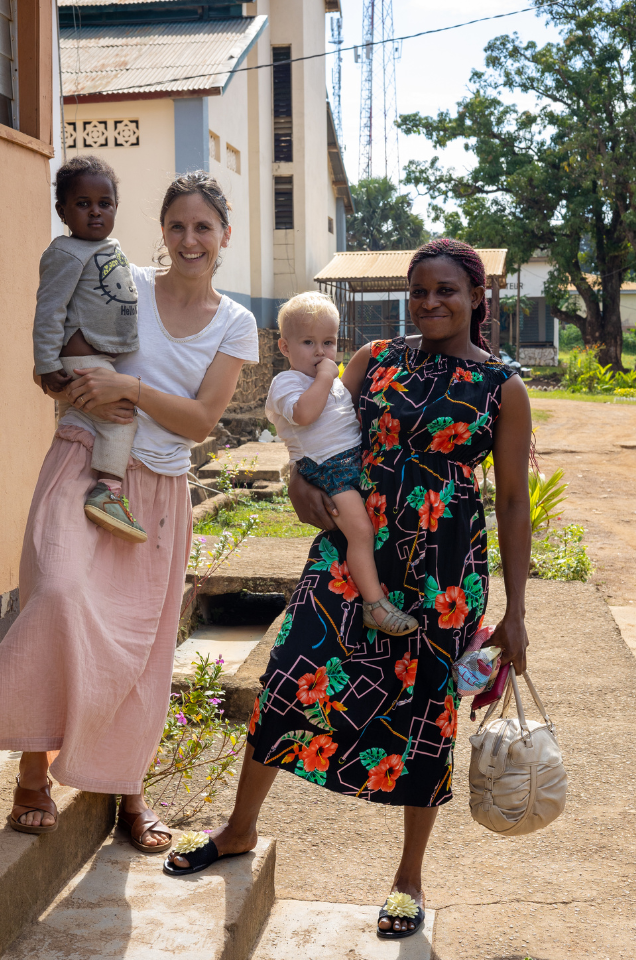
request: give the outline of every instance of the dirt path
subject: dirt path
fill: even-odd
[[[586,529],[585,541],[596,568],[590,581],[598,585],[609,603],[620,606],[636,601],[636,404],[601,404],[566,400],[532,399],[540,467],[549,476],[559,467],[563,467],[569,486],[569,497],[564,506],[563,523],[581,523]]]
[[[467,776],[470,749],[467,737],[476,729],[462,707],[456,762],[455,800],[442,808],[427,859],[426,889],[429,905],[438,911],[435,935],[436,960],[618,960],[632,958],[636,933],[636,761],[636,704],[633,694],[636,683],[636,660],[626,647],[598,590],[591,584],[529,582],[528,621],[531,649],[530,669],[557,725],[570,780],[567,810],[553,826],[528,837],[504,840],[475,825],[469,814]],[[264,806],[260,827],[263,835],[278,838],[277,895],[281,898],[381,905],[387,893],[402,841],[401,810],[337,796],[281,771]],[[196,827],[212,827],[228,816],[234,793],[234,786],[224,789],[208,818],[199,818]],[[503,582],[495,579],[487,616],[493,623],[503,610]],[[349,954],[344,947],[344,960],[365,960]]]

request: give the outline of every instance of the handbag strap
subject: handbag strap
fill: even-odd
[[[507,714],[512,696],[514,692],[517,711],[524,740],[531,737],[528,727],[517,681],[516,672],[511,663],[509,675],[503,697],[503,701],[500,719],[504,719]],[[527,671],[524,671],[523,676],[537,707],[550,731],[554,734],[554,726]],[[494,701],[489,707],[478,728],[477,735],[481,734],[486,724],[498,708],[499,701]]]
[[[546,710],[536,689],[526,670],[523,675],[532,696],[538,709],[551,732],[554,733],[554,725]]]

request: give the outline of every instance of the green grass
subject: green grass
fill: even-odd
[[[564,399],[587,402],[604,403],[611,403],[615,401],[611,394],[604,394],[576,393],[561,389],[554,390],[547,392],[534,389],[528,387],[528,394],[531,399],[541,399],[545,400]],[[625,402],[621,400],[616,402],[623,404]]]
[[[220,511],[216,518],[209,517],[195,524],[193,533],[201,535],[219,535],[225,530],[235,528],[250,516],[257,515],[260,521],[254,532],[256,536],[263,537],[296,538],[315,535],[317,531],[313,526],[301,523],[298,519],[289,499],[281,497],[271,501],[258,501],[254,500],[242,501],[233,509],[225,509]]]
[[[553,416],[553,412],[545,410],[532,408],[531,412],[532,414],[532,420],[533,424],[537,423],[541,423],[549,421]]]

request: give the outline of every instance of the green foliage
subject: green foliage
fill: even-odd
[[[598,361],[598,347],[584,348],[575,347],[569,356],[567,368],[563,381],[569,391],[576,393],[586,392],[591,393],[621,394],[625,389],[632,390],[636,388],[636,370],[612,372],[611,364],[601,365]]]
[[[632,355],[636,354],[636,329],[632,328],[624,332],[623,337],[623,353]]]
[[[551,522],[557,519],[560,514],[557,509],[567,498],[566,491],[568,484],[559,482],[563,479],[563,471],[560,467],[547,481],[543,475],[533,472],[529,472],[530,514],[533,534],[542,529],[547,530]]]
[[[517,296],[505,296],[500,298],[500,307],[502,311],[510,316],[516,316],[517,304]],[[532,302],[529,297],[522,295],[519,299],[520,312],[522,315],[529,316],[532,306]]]
[[[224,719],[221,706],[224,696],[220,680],[223,662],[221,658],[213,663],[199,655],[195,662],[196,668],[194,678],[185,680],[186,689],[180,694],[172,694],[167,719],[156,756],[144,780],[144,793],[151,807],[162,808],[161,818],[170,826],[180,826],[197,814],[205,805],[212,802],[219,784],[226,784],[233,774],[238,757],[245,744],[246,729],[244,725],[234,726]],[[205,777],[202,784],[192,788],[193,773],[205,767]],[[183,787],[187,796],[183,800],[179,793]]]
[[[258,516],[258,536],[262,537],[267,536],[292,538],[315,535],[316,531],[314,527],[299,520],[286,494],[269,501],[252,500],[247,497],[240,499],[234,507],[221,509],[216,517],[207,517],[195,524],[193,533],[217,536],[227,530],[231,531],[236,530],[252,516]],[[250,492],[245,490],[246,496]]]
[[[567,324],[564,330],[559,333],[559,347],[565,350],[570,350],[575,347],[583,347],[583,339],[579,328],[573,324]],[[624,338],[623,346],[623,350],[625,350],[625,340]]]
[[[430,237],[424,226],[423,220],[411,211],[412,199],[406,194],[398,194],[397,188],[387,178],[372,178],[363,180],[351,187],[356,212],[347,218],[347,250],[393,250],[414,249],[426,242]]]
[[[594,568],[587,554],[587,548],[581,542],[585,531],[581,525],[571,524],[539,539],[533,539],[529,575],[543,579],[586,582]],[[502,569],[501,555],[495,530],[488,535],[488,564],[490,574],[500,573]]]
[[[539,578],[553,580],[586,581],[594,568],[587,554],[587,548],[581,543],[585,531],[581,525],[571,524],[547,536],[538,543],[532,553],[530,574]]]
[[[534,0],[538,12],[559,31],[560,40],[540,46],[534,42],[522,43],[517,34],[498,36],[487,44],[484,70],[473,70],[469,93],[453,111],[441,111],[435,116],[403,115],[398,124],[405,134],[422,135],[439,151],[459,140],[475,157],[467,172],[442,167],[438,156],[407,164],[405,181],[433,201],[430,212],[449,234],[480,246],[508,247],[510,264],[525,263],[537,249],[546,251],[554,267],[545,291],[554,316],[583,328],[585,343],[602,343],[600,362],[621,369],[621,332],[618,294],[623,276],[633,266],[636,248],[636,199],[631,185],[636,181],[636,152],[633,148],[633,132],[636,127],[636,102],[634,98],[636,26],[632,4],[601,0],[569,0],[568,4]]]

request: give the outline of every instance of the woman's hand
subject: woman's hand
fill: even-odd
[[[92,408],[91,413],[100,419],[119,424],[126,424],[134,422],[134,404],[127,400],[119,400],[114,402],[97,406]],[[82,409],[81,405],[75,404],[77,409]]]
[[[73,381],[65,390],[67,398],[77,409],[92,412],[99,406],[109,405],[124,399],[134,403],[140,385],[135,377],[119,374],[109,369],[102,367],[88,368],[78,369],[74,371],[80,375],[79,379]]]
[[[294,464],[292,464],[289,486],[289,497],[301,522],[310,524],[320,529],[331,530],[338,529],[333,517],[338,516],[338,511],[332,499],[322,490],[306,481],[298,472]]]
[[[511,661],[517,674],[522,674],[526,669],[526,651],[529,644],[523,616],[506,613],[495,629],[488,643],[489,646],[496,646],[502,648],[502,665]]]

